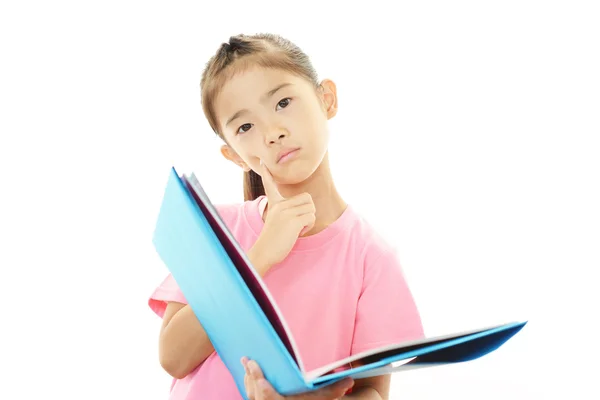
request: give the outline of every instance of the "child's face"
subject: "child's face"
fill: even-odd
[[[274,69],[254,68],[238,74],[227,83],[216,99],[215,109],[218,122],[228,145],[222,147],[223,155],[246,170],[252,169],[260,174],[260,160],[267,166],[276,180],[282,184],[295,184],[304,181],[317,169],[327,152],[328,138],[327,120],[336,114],[337,104],[335,85],[330,81],[324,81],[321,88],[317,89],[304,79],[289,73]],[[286,157],[279,159],[283,154],[293,150],[297,150]]]

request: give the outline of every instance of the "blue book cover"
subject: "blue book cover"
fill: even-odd
[[[257,361],[267,379],[280,394],[289,395],[310,391],[331,384],[348,376],[356,379],[407,370],[472,360],[494,351],[522,329],[526,322],[516,322],[402,343],[367,351],[311,371],[306,371],[284,318],[260,276],[255,271],[246,255],[222,220],[195,176],[180,176],[173,167],[168,178],[156,224],[153,239],[155,249],[179,286],[188,303],[202,325],[218,354],[232,375],[240,393],[245,399],[244,370],[240,362],[241,357],[246,356]],[[357,360],[365,365],[352,368],[342,368]]]

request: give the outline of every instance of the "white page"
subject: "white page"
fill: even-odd
[[[438,366],[449,365],[446,363],[418,363],[412,364],[404,362],[395,363],[370,370],[365,371],[352,375],[353,379],[360,379],[369,377],[382,375],[405,371],[418,369],[423,368],[429,368]],[[412,359],[408,359],[409,363]]]
[[[411,346],[422,345],[439,341],[446,340],[477,333],[484,331],[511,324],[510,322],[506,324],[500,324],[483,328],[468,330],[451,334],[429,337],[381,347],[374,349],[365,351],[313,370],[305,374],[307,380],[311,380],[331,372],[336,369],[350,363],[367,357],[394,350],[400,350]]]

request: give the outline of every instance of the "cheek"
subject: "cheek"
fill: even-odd
[[[252,134],[247,136],[239,139],[238,146],[239,150],[238,153],[250,167],[254,168],[253,169],[259,165],[261,157],[265,157],[265,151],[264,146],[261,145],[261,140],[258,134]]]
[[[315,144],[321,145],[323,143],[327,141],[328,131],[327,120],[325,116],[319,113],[313,113],[310,119],[305,119],[305,127],[306,131],[310,136],[313,141],[315,141]]]
[[[311,136],[324,134],[327,128],[327,119],[323,111],[316,105],[312,105],[296,109],[297,111],[294,116],[295,124],[295,129],[300,127],[302,131]]]

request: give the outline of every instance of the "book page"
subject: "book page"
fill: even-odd
[[[412,370],[422,368],[427,368],[438,365],[447,365],[444,363],[435,364],[431,363],[428,364],[424,363],[413,363],[414,357],[391,363],[387,365],[380,367],[371,369],[367,369],[363,371],[352,373],[348,375],[354,379],[360,379],[394,373],[399,371]],[[319,384],[329,382],[326,378],[325,380],[319,382]],[[336,380],[340,378],[339,377],[332,379]]]
[[[227,227],[219,215],[217,210],[211,202],[194,174],[190,176],[184,176],[183,181],[186,185],[204,214],[215,233],[253,295],[286,348],[303,373],[304,369],[297,347],[285,322],[282,315],[264,282],[251,263],[246,254]]]
[[[370,364],[399,353],[406,352],[414,350],[448,340],[456,339],[477,333],[504,326],[508,326],[510,324],[501,324],[483,328],[475,329],[456,333],[420,339],[381,347],[365,351],[313,370],[306,373],[307,379],[311,380],[324,375],[332,373],[340,367],[352,363],[358,362],[362,364]]]

